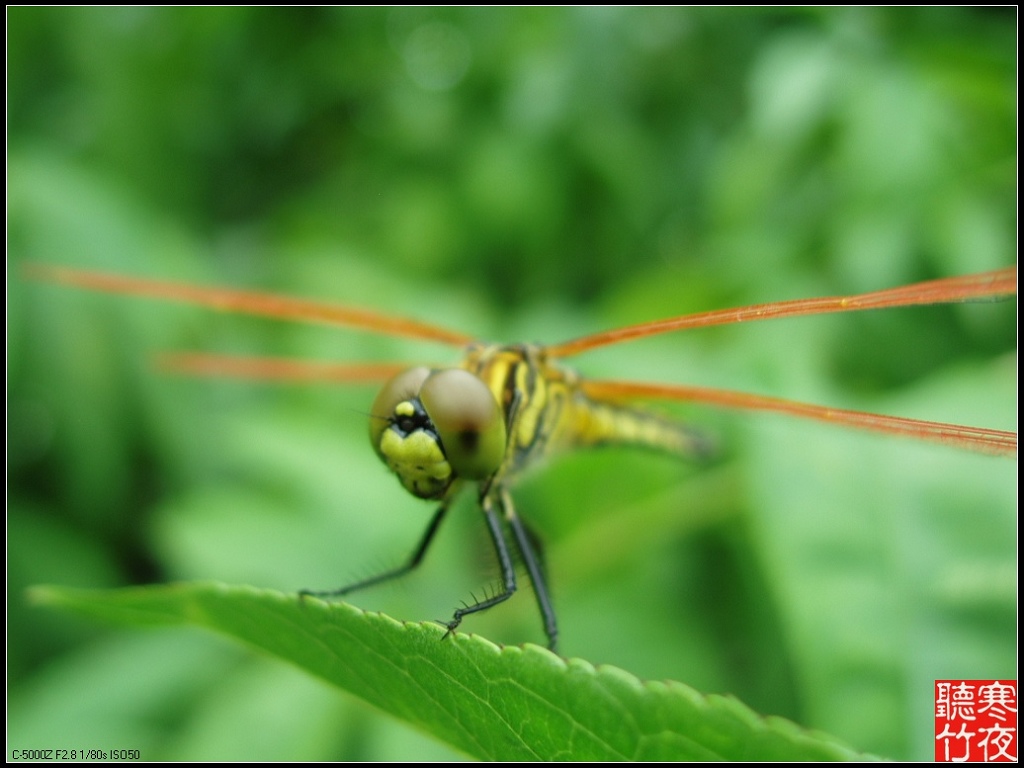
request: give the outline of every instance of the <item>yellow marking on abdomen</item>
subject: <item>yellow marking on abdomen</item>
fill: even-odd
[[[569,448],[608,445],[631,445],[670,453],[690,460],[708,455],[711,449],[710,442],[696,431],[681,423],[655,413],[616,404],[596,402],[576,391],[564,413],[562,425],[557,434],[559,446]]]

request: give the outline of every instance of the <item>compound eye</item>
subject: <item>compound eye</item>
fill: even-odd
[[[447,459],[458,476],[476,480],[486,479],[498,469],[504,457],[506,445],[506,427],[501,409],[492,392],[479,378],[462,369],[450,369],[431,373],[420,386],[419,397],[441,440]]]
[[[370,422],[370,435],[372,446],[379,456],[384,459],[380,446],[383,433],[390,425],[395,416],[396,407],[401,403],[414,400],[418,397],[421,386],[431,373],[429,368],[423,366],[409,369],[398,374],[386,383],[375,399],[372,408]]]

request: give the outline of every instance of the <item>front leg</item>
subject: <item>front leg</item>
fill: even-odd
[[[461,623],[463,618],[467,615],[485,610],[507,600],[515,593],[517,586],[514,564],[510,554],[501,519],[494,509],[494,495],[488,490],[481,500],[481,506],[498,560],[502,576],[502,592],[487,599],[456,610],[451,620],[445,624],[447,631],[442,639],[452,634]]]
[[[510,598],[516,592],[517,584],[514,563],[510,553],[504,526],[506,522],[514,534],[522,559],[532,583],[541,612],[549,649],[556,650],[558,632],[556,619],[547,585],[542,562],[523,523],[516,514],[510,495],[503,487],[491,485],[481,503],[488,529],[492,539],[502,575],[502,592],[487,599],[456,610],[451,620],[445,624],[447,631],[444,638],[453,633],[466,615],[485,610]],[[495,501],[500,506],[501,514],[495,509]]]
[[[313,597],[328,599],[339,597],[403,576],[416,568],[422,561],[450,505],[450,499],[446,499],[440,506],[434,515],[416,548],[405,565],[393,569],[338,589],[318,591],[304,589],[299,592],[300,598]]]

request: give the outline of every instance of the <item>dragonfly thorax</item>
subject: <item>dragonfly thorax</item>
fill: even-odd
[[[420,498],[435,499],[444,497],[457,479],[484,480],[497,472],[505,453],[505,423],[499,406],[490,390],[479,378],[462,369],[432,370],[421,366],[402,372],[386,384],[375,400],[370,423],[370,436],[374,449],[410,493]]]

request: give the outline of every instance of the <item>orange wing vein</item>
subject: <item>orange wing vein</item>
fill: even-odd
[[[794,300],[692,314],[614,329],[547,347],[546,351],[549,357],[567,357],[600,347],[672,331],[786,317],[893,307],[959,302],[981,298],[995,298],[1016,294],[1017,271],[1016,266],[996,271],[960,277],[947,278],[850,296]]]
[[[584,380],[580,382],[581,389],[589,396],[599,400],[654,399],[695,402],[729,408],[782,413],[792,416],[891,435],[906,436],[994,455],[1015,456],[1017,451],[1017,435],[1012,432],[896,417],[814,405],[772,397],[694,386],[651,384],[623,381]]]
[[[474,340],[470,336],[416,320],[391,316],[368,310],[250,291],[199,286],[43,265],[24,265],[25,274],[32,278],[100,291],[183,302],[225,312],[233,312],[264,317],[350,327],[402,337],[434,341],[461,346]]]
[[[223,376],[268,381],[358,383],[382,383],[409,367],[408,363],[369,362],[363,363],[339,363],[278,358],[231,356],[189,352],[185,353],[164,353],[157,356],[156,361],[158,368],[164,371],[186,375],[219,377]]]

